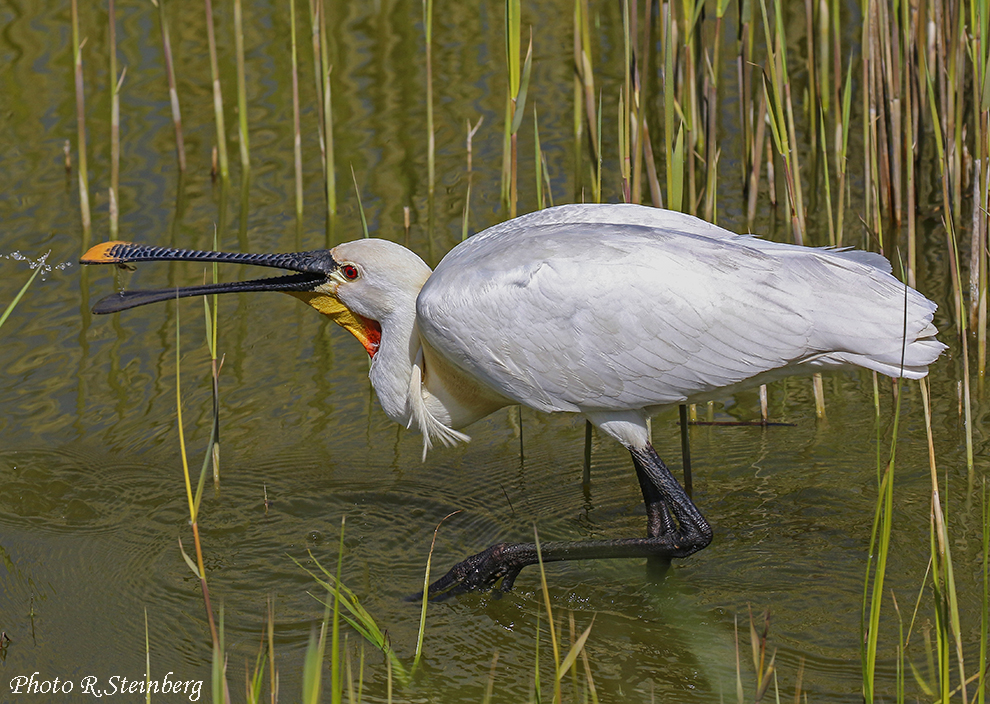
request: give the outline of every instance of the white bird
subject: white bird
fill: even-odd
[[[634,205],[567,205],[540,211],[494,226],[451,249],[433,272],[414,252],[386,240],[364,239],[317,251],[271,255],[200,252],[112,242],[94,246],[80,261],[90,263],[178,260],[233,262],[280,268],[297,273],[275,278],[156,291],[121,292],[97,302],[94,313],[107,313],[178,297],[241,291],[278,290],[298,297],[354,334],[371,356],[370,378],[387,417],[424,434],[424,451],[436,440],[448,445],[470,439],[459,430],[507,405],[521,404],[540,411],[580,413],[631,452],[648,512],[647,537],[543,544],[543,561],[604,557],[686,557],[710,544],[712,529],[651,446],[646,420],[665,406],[700,401],[789,375],[860,366],[894,377],[922,378],[943,350],[932,321],[936,305],[892,276],[888,260],[874,253],[786,245],[737,235],[685,214]],[[537,561],[535,545],[500,543],[459,563],[430,587],[430,594],[497,585],[508,590],[521,569]]]

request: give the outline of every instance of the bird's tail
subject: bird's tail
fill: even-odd
[[[857,277],[859,285],[835,288],[821,298],[823,325],[817,326],[824,337],[825,348],[834,350],[812,363],[824,366],[857,365],[896,378],[920,379],[928,374],[928,367],[948,347],[935,338],[937,331],[932,319],[938,306],[920,293],[881,269],[845,256],[845,252],[829,252],[834,258],[829,262]],[[862,267],[868,268],[870,286],[865,289],[862,285],[862,271],[853,271]]]

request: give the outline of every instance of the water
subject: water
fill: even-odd
[[[64,172],[62,145],[76,134],[67,8],[53,1],[0,8],[0,140],[1,304],[12,299],[41,259],[45,268],[0,332],[0,627],[11,639],[0,662],[2,701],[16,675],[69,679],[144,678],[146,613],[152,678],[210,680],[209,634],[198,583],[180,555],[178,540],[192,551],[175,420],[175,327],[180,322],[184,417],[195,472],[210,435],[211,405],[202,305],[193,299],[96,319],[88,311],[96,299],[118,288],[198,284],[204,273],[191,265],[150,264],[133,273],[75,266],[84,247],[75,177]],[[318,586],[304,568],[335,565],[341,518],[346,516],[343,576],[407,662],[414,651],[420,609],[402,598],[419,589],[434,527],[447,514],[432,561],[437,572],[498,540],[530,540],[535,523],[543,540],[640,535],[644,509],[627,453],[608,440],[595,437],[591,490],[582,491],[583,421],[522,412],[525,457],[521,459],[515,410],[499,412],[469,429],[473,443],[421,457],[421,438],[385,419],[367,382],[367,354],[345,333],[290,297],[265,294],[221,298],[221,485],[205,491],[200,526],[213,603],[224,608],[231,691],[242,700],[241,671],[255,663],[268,596],[274,600],[282,702],[299,700],[303,651],[322,610]],[[226,192],[209,177],[209,154],[214,134],[202,7],[168,5],[191,172],[178,177],[155,9],[149,3],[118,7],[119,64],[128,66],[122,94],[121,239],[209,249],[218,222],[222,248],[250,251],[296,250],[361,236],[349,166],[353,165],[372,233],[403,242],[403,206],[412,208],[411,246],[433,264],[459,240],[465,180],[465,121],[485,117],[474,143],[472,231],[502,220],[498,191],[504,90],[502,6],[494,2],[439,8],[434,29],[438,172],[435,232],[428,234],[424,81],[420,3],[332,4],[334,109],[340,215],[332,236],[325,229],[308,25],[300,21],[306,215],[298,227],[294,215],[287,13],[282,3],[245,3],[252,170],[243,186],[232,136],[233,186]],[[799,668],[810,701],[860,702],[859,629],[862,587],[876,495],[877,438],[871,376],[852,372],[826,378],[827,420],[816,420],[809,379],[788,380],[771,386],[771,416],[793,427],[697,427],[692,430],[696,501],[716,529],[713,546],[677,564],[663,584],[652,582],[641,559],[548,565],[549,594],[566,633],[571,613],[579,633],[595,619],[587,650],[600,701],[712,702],[734,697],[737,617],[746,691],[755,686],[748,646],[749,611],[771,610],[770,638],[783,695],[791,696]],[[528,568],[510,595],[470,594],[430,606],[423,675],[395,698],[413,701],[481,701],[496,652],[495,701],[524,701],[532,688],[538,620],[543,683],[551,682],[549,641],[536,568]],[[920,392],[911,384],[902,396],[893,544],[886,585],[909,614],[922,587],[928,558],[929,474]],[[556,203],[573,200],[570,3],[525,3],[524,25],[535,22],[533,86]],[[936,451],[949,491],[961,609],[973,644],[978,629],[979,501],[968,480],[956,403],[957,350],[932,371]],[[109,166],[105,14],[83,9],[94,242],[106,237]],[[735,105],[724,107],[719,222],[743,230]],[[954,345],[937,213],[926,211],[921,289],[938,301],[942,339]],[[596,70],[609,106],[621,76],[621,20],[610,4],[597,17]],[[229,134],[236,135],[231,9],[216,8]],[[886,602],[878,691],[893,693],[896,617]],[[520,213],[534,208],[529,119],[520,133]],[[659,454],[679,466],[676,411],[653,420]],[[716,406],[719,419],[758,419],[756,391],[726,398]],[[383,657],[366,648],[365,698],[386,699]],[[927,589],[909,657],[924,666],[922,629],[933,617]],[[881,455],[886,458],[892,415],[890,384],[882,378]],[[754,230],[784,238],[765,202]],[[606,127],[605,154],[616,154],[614,129]],[[348,647],[357,668],[359,640],[352,632]],[[610,178],[605,197],[618,201],[617,178]],[[226,280],[254,273],[227,266]]]

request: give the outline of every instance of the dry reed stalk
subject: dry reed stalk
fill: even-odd
[[[631,28],[629,0],[622,0],[621,5],[623,32],[623,54],[624,60],[623,83],[618,102],[618,126],[620,186],[623,202],[628,203],[632,202],[632,155],[634,146],[632,133],[635,122],[634,111],[632,107],[633,40],[631,36]]]
[[[850,57],[850,59],[842,95],[842,105],[837,122],[837,135],[839,140],[837,145],[838,195],[836,234],[836,246],[842,246],[843,238],[844,209],[846,190],[846,177],[848,165],[847,152],[850,121],[852,74],[852,61]]]
[[[815,373],[813,376],[813,387],[816,411],[816,417],[820,420],[825,418],[825,404],[823,384],[823,379],[821,373]]]
[[[647,181],[649,185],[652,205],[658,208],[662,208],[663,206],[661,191],[651,139],[648,126],[644,114],[643,123],[643,148],[647,171]]]
[[[91,229],[91,216],[88,189],[88,177],[86,151],[85,109],[82,58],[82,50],[86,40],[79,41],[79,29],[78,0],[72,0],[71,8],[72,39],[74,62],[74,77],[76,102],[78,166],[77,170],[80,201],[80,209],[83,232],[83,242],[84,248],[88,246]]]
[[[823,119],[831,113],[831,106],[838,102],[832,103],[833,75],[830,70],[830,54],[829,31],[831,14],[828,0],[817,0],[817,36],[815,41],[817,64],[818,97],[822,107]],[[834,74],[836,82],[840,74]],[[827,149],[827,145],[823,143],[823,149]]]
[[[574,183],[573,199],[579,203],[582,189],[582,180],[581,175],[583,170],[582,149],[583,125],[584,120],[583,99],[581,25],[581,0],[574,0],[572,15],[573,19],[572,33],[574,70],[573,81],[573,109],[574,163],[573,167]]]
[[[168,83],[171,109],[176,141],[176,150],[180,173],[184,173],[186,169],[186,163],[180,105],[177,92],[174,68],[168,25],[164,7],[164,0],[152,0],[159,9],[159,15],[165,66]]]
[[[117,72],[116,22],[114,0],[108,0],[108,15],[110,56],[111,102],[110,130],[111,172],[109,192],[109,200],[110,240],[118,240],[119,224],[119,211],[118,204],[119,182],[120,140],[120,114],[119,91],[124,77],[123,72],[118,81]]]
[[[705,159],[704,219],[710,222],[715,222],[715,210],[717,191],[717,167],[718,155],[716,134],[717,112],[714,108],[717,98],[717,82],[716,73],[708,57],[707,52],[703,52],[706,67],[703,91],[707,107],[704,135]],[[716,36],[719,32],[722,18],[718,18]]]
[[[807,73],[807,104],[809,108],[806,112],[808,120],[807,135],[810,141],[810,152],[814,160],[818,154],[817,143],[819,128],[818,124],[819,112],[817,106],[821,103],[819,95],[820,90],[819,79],[816,68],[817,38],[814,29],[815,21],[815,0],[805,0],[805,31],[807,47],[805,59],[805,69]]]
[[[768,39],[769,88],[765,77],[763,87],[767,95],[768,111],[773,141],[781,157],[791,218],[791,225],[795,244],[802,244],[805,228],[805,221],[799,160],[796,148],[797,144],[786,56],[786,44],[782,12],[779,1],[774,7],[774,21],[775,31],[771,34],[769,17],[765,0],[761,0],[761,5],[765,35]]]
[[[717,146],[717,131],[718,71],[721,67],[720,52],[722,42],[721,38],[723,19],[727,4],[724,0],[719,0],[716,5],[716,17],[713,44],[713,59],[709,63],[707,51],[703,53],[706,63],[705,70],[706,84],[705,93],[706,97],[707,119],[705,134],[706,158],[705,219],[711,222],[716,221],[717,175],[717,168],[720,152]]]
[[[204,0],[208,43],[210,59],[213,91],[214,114],[216,126],[216,144],[218,155],[219,171],[222,181],[226,183],[229,179],[229,170],[226,146],[226,136],[223,109],[223,101],[219,73],[211,0]]]
[[[423,0],[423,19],[425,31],[426,90],[427,106],[428,185],[428,194],[432,197],[435,191],[435,136],[433,106],[432,42],[433,0]]]
[[[575,23],[580,26],[575,29],[579,36],[576,45],[577,56],[575,58],[577,74],[583,90],[584,112],[588,127],[589,146],[593,161],[596,165],[600,163],[601,157],[599,148],[600,138],[598,131],[598,118],[595,106],[595,90],[593,69],[591,57],[591,48],[588,0],[575,0]]]
[[[902,100],[903,90],[902,50],[900,38],[897,28],[897,17],[892,22],[885,3],[883,7],[884,24],[886,33],[884,44],[887,69],[885,76],[888,87],[890,114],[891,121],[890,128],[892,192],[892,212],[895,224],[899,226],[903,219],[904,204],[903,189],[903,172],[902,159],[904,155],[910,153],[904,151],[903,122],[903,104]]]
[[[674,121],[675,113],[674,106],[676,89],[674,71],[674,49],[673,26],[670,3],[665,3],[662,8],[663,16],[663,32],[661,40],[664,48],[664,66],[662,76],[664,99],[664,145],[667,195],[666,204],[672,210],[681,210],[680,198],[674,198],[675,193],[680,193],[680,189],[674,186]]]
[[[505,117],[505,132],[503,144],[503,162],[502,181],[503,201],[507,197],[507,204],[510,219],[516,217],[518,205],[518,132],[524,115],[532,62],[533,42],[531,29],[528,47],[525,59],[521,68],[519,61],[521,45],[521,9],[519,0],[505,0],[505,41],[507,68],[509,77]]]
[[[642,203],[642,177],[644,161],[646,170],[646,177],[652,203],[654,207],[662,207],[662,198],[651,141],[646,107],[648,103],[648,78],[652,72],[646,68],[649,64],[652,29],[652,3],[648,0],[643,4],[642,33],[636,20],[637,0],[633,0],[631,14],[632,28],[631,32],[633,39],[642,34],[639,50],[633,44],[633,101],[635,116],[632,131],[635,141],[634,145],[633,184],[632,200],[636,203]]]
[[[326,177],[325,171],[326,163],[326,149],[324,133],[323,100],[323,85],[321,65],[321,53],[320,28],[322,9],[322,0],[309,0],[309,13],[311,29],[311,39],[313,52],[314,70],[314,78],[317,98],[316,102],[318,118],[318,129],[321,154],[321,165],[324,169],[324,177]]]
[[[953,179],[952,205],[953,215],[956,222],[962,222],[962,198],[964,174],[963,169],[963,154],[965,147],[963,140],[963,129],[965,113],[965,89],[967,81],[966,75],[965,44],[964,39],[966,32],[962,3],[952,2],[949,6],[956,14],[955,24],[958,29],[951,34],[952,62],[950,66],[950,85],[953,89],[949,100],[953,104],[952,123],[953,147],[951,151]]]
[[[827,143],[825,129],[825,118],[823,106],[819,102],[819,122],[823,171],[823,179],[825,187],[826,207],[828,225],[829,241],[830,246],[836,247],[836,238],[831,191],[831,185]]]
[[[870,48],[873,36],[872,29],[872,13],[867,9],[864,13],[864,20],[861,33],[862,69],[861,91],[862,101],[862,113],[865,117],[862,122],[862,131],[864,167],[863,173],[864,183],[864,193],[868,196],[873,192],[873,157],[875,152],[871,138],[871,125],[875,120],[875,106],[873,102],[873,83],[870,79],[870,72],[872,52]],[[872,201],[867,197],[864,203],[864,219],[867,229],[873,228],[875,215],[872,206]],[[872,0],[866,1],[872,4]]]
[[[829,10],[829,19],[831,20],[832,30],[831,34],[833,43],[832,55],[834,80],[832,84],[833,92],[832,99],[838,112],[840,103],[840,85],[842,73],[841,24],[840,14],[841,10],[841,0],[824,0],[832,5]],[[837,121],[834,138],[834,150],[838,158],[840,147],[840,126]]]
[[[462,230],[461,237],[462,241],[468,238],[470,210],[471,194],[473,178],[473,138],[483,122],[483,116],[480,116],[476,124],[472,127],[468,119],[467,124],[466,146],[467,160],[467,188],[463,213],[462,218]],[[407,222],[406,229],[408,233],[408,208],[406,208],[406,220]],[[534,112],[534,123],[535,121],[535,110]]]
[[[248,124],[247,101],[244,49],[242,6],[242,0],[234,0],[233,9],[237,79],[238,102],[239,149],[242,167],[245,171],[250,168]]]
[[[682,15],[680,19],[683,25],[679,35],[683,40],[680,53],[680,70],[677,75],[680,79],[678,85],[683,122],[680,129],[684,137],[684,147],[680,152],[687,169],[686,197],[682,201],[684,211],[694,215],[697,210],[697,167],[695,155],[703,145],[700,112],[700,99],[698,95],[699,76],[698,59],[700,36],[698,25],[699,14],[696,4],[693,0],[682,0]]]
[[[892,152],[896,152],[893,129],[894,121],[893,110],[897,100],[891,76],[890,39],[890,25],[886,10],[886,2],[875,2],[873,7],[875,14],[873,26],[876,34],[874,65],[875,69],[876,92],[880,99],[878,109],[880,114],[877,126],[879,151],[880,193],[883,209],[896,225],[900,219],[896,202],[896,182],[897,178],[892,161],[893,156]]]
[[[971,272],[970,302],[972,316],[971,325],[977,334],[977,393],[982,398],[984,390],[986,371],[987,280],[986,225],[986,211],[982,206],[986,201],[983,194],[987,187],[987,176],[983,173],[990,170],[985,168],[986,161],[977,158],[974,164],[972,235],[971,249],[974,254],[971,268],[976,268],[975,278]],[[973,278],[976,279],[974,289]]]
[[[908,3],[904,3],[902,7],[901,26],[902,34],[901,43],[902,61],[904,68],[902,79],[902,93],[904,98],[903,113],[904,117],[903,146],[905,169],[905,215],[907,222],[907,281],[910,286],[916,286],[917,256],[917,240],[915,174],[916,145],[913,88],[917,80],[916,59],[915,34],[911,30],[910,8]]]
[[[765,142],[765,154],[767,170],[768,193],[770,202],[772,206],[776,206],[778,202],[777,193],[775,169],[771,139],[767,138]]]
[[[747,223],[751,226],[755,219],[760,175],[764,146],[769,156],[769,145],[766,141],[766,93],[760,90],[756,115],[756,130],[751,142],[751,153],[749,160],[751,167],[748,177],[746,190],[748,199],[747,208]],[[771,203],[775,203],[773,180],[772,157],[768,157],[768,178],[771,197]]]
[[[295,190],[295,208],[297,219],[301,219],[303,214],[303,180],[301,146],[301,137],[298,72],[295,0],[289,0],[290,13],[292,87],[293,121],[293,139]]]
[[[324,169],[328,223],[328,229],[332,230],[337,210],[334,163],[335,165],[330,77],[332,70],[332,66],[329,60],[329,52],[326,25],[326,12],[324,0],[318,0],[318,21],[321,78],[323,86],[321,94],[323,106],[322,114],[325,145],[324,157],[325,163]]]
[[[739,119],[743,138],[743,157],[741,161],[742,179],[747,197],[751,199],[750,190],[753,186],[750,180],[753,166],[755,152],[754,143],[754,131],[756,123],[754,116],[754,98],[752,88],[753,61],[752,57],[754,34],[754,25],[752,21],[752,3],[744,3],[739,9],[737,36],[736,69],[740,115]]]
[[[534,140],[534,162],[535,188],[537,203],[536,207],[538,211],[545,208],[544,187],[544,162],[539,133],[537,109],[535,100],[534,99],[533,112]]]
[[[638,117],[636,130],[638,142],[641,148],[636,150],[636,160],[634,166],[634,189],[641,189],[642,162],[645,161],[646,177],[652,205],[659,208],[663,207],[661,192],[651,140],[646,107],[648,103],[648,79],[652,72],[646,68],[650,65],[650,47],[652,43],[652,3],[648,0],[643,4],[642,36],[640,48],[636,58],[635,89],[636,108]],[[643,202],[641,192],[634,191],[633,200],[637,203]]]
[[[631,173],[630,132],[628,119],[629,113],[625,99],[621,90],[618,98],[617,123],[620,190],[623,203],[631,203]]]

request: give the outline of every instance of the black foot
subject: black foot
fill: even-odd
[[[460,593],[475,590],[495,589],[497,585],[500,592],[510,591],[517,576],[522,568],[537,561],[535,545],[525,544],[498,543],[456,564],[442,577],[431,584],[428,590],[429,599],[439,601]],[[408,597],[406,601],[421,601],[422,591]]]
[[[647,557],[652,578],[662,580],[672,558],[684,558],[706,547],[712,541],[712,529],[650,445],[640,450],[631,450],[647,509],[648,537],[559,543],[543,543],[539,556],[534,543],[499,543],[458,563],[442,577],[429,586],[428,597],[433,600],[472,590],[498,588],[500,592],[510,591],[520,570],[541,560],[545,563],[565,560],[634,557]],[[422,592],[409,599],[422,599]]]

